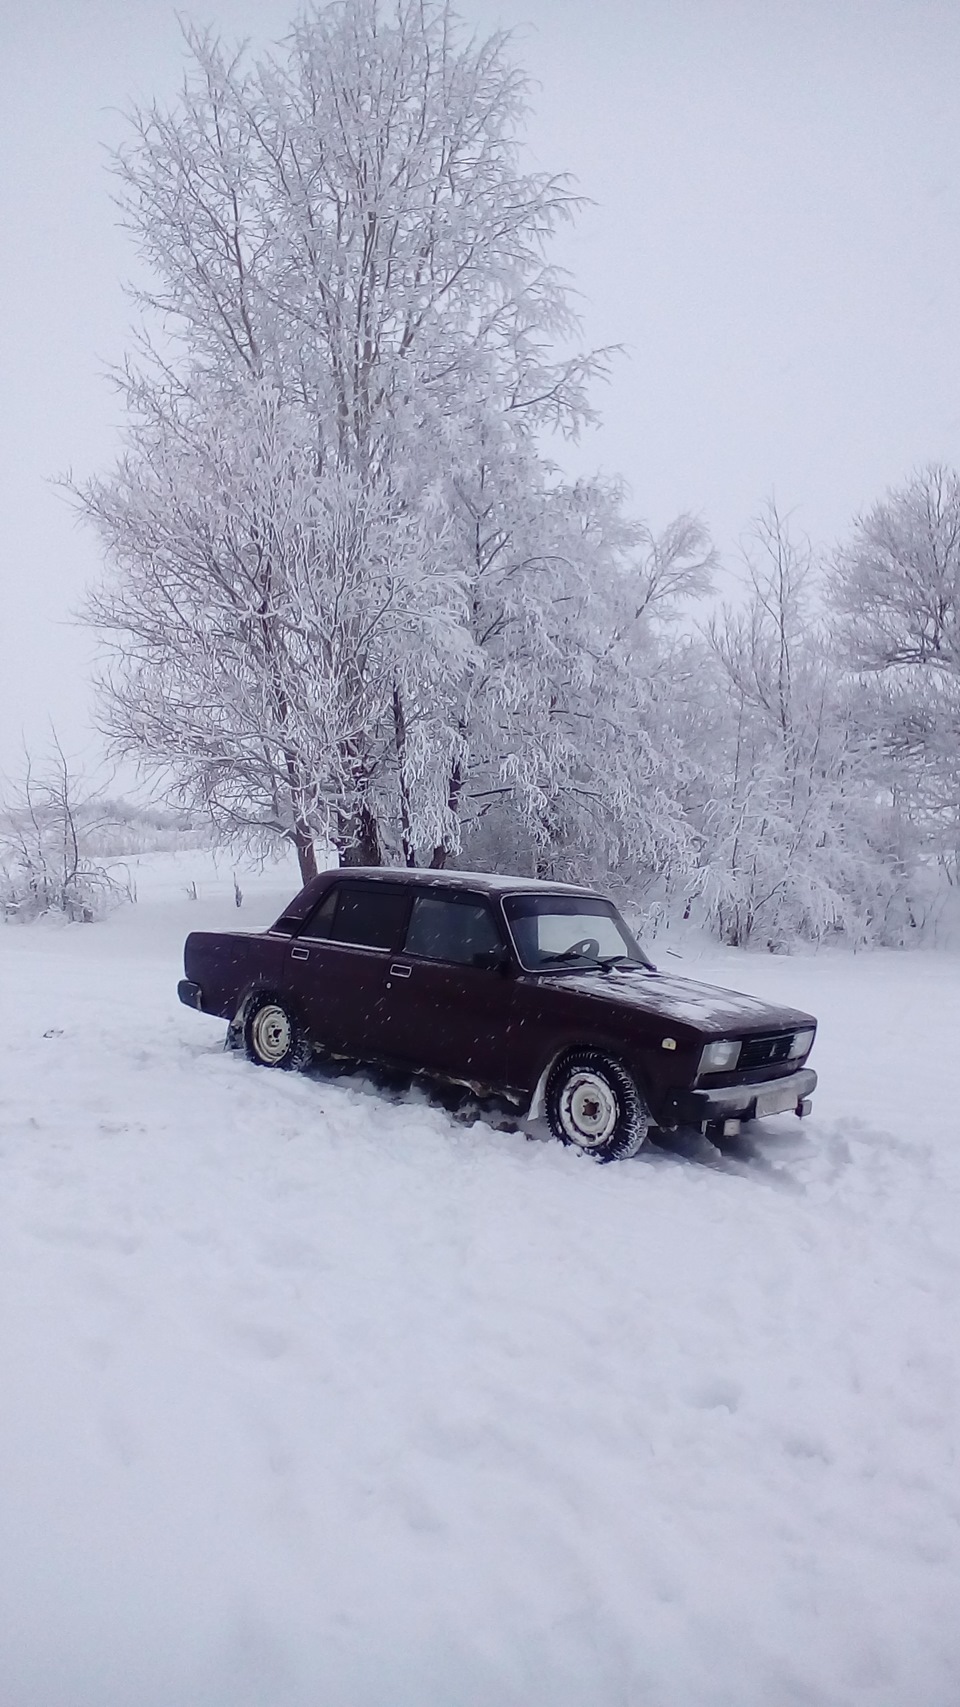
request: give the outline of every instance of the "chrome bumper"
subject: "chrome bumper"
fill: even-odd
[[[817,1073],[806,1067],[785,1077],[754,1084],[715,1087],[675,1092],[670,1100],[668,1112],[671,1119],[679,1124],[698,1126],[702,1129],[710,1125],[731,1122],[737,1123],[791,1110],[802,1116],[809,1112],[809,1101],[817,1084]]]

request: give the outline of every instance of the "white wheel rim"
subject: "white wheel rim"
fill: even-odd
[[[275,1005],[265,1005],[255,1015],[252,1027],[252,1040],[255,1051],[264,1062],[274,1064],[282,1060],[291,1047],[291,1029],[289,1020],[282,1007]]]
[[[559,1112],[564,1133],[570,1141],[585,1149],[595,1149],[606,1143],[613,1136],[620,1114],[619,1104],[611,1086],[600,1076],[587,1072],[577,1072],[568,1080],[561,1094]]]

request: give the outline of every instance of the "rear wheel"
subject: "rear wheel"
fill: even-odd
[[[264,992],[254,997],[247,1007],[243,1022],[243,1042],[248,1059],[258,1065],[289,1070],[303,1068],[311,1057],[309,1043],[288,1007],[279,997]]]
[[[555,1136],[601,1163],[628,1158],[636,1154],[645,1142],[653,1121],[633,1076],[616,1059],[585,1049],[564,1057],[551,1072],[546,1089],[546,1106],[549,1123]]]

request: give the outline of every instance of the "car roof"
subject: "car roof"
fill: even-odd
[[[481,873],[450,869],[412,868],[402,867],[342,867],[323,875],[328,879],[334,876],[345,879],[359,878],[394,883],[399,882],[419,887],[466,887],[492,894],[514,893],[519,890],[546,893],[564,893],[584,896],[595,895],[596,891],[585,887],[508,874]]]

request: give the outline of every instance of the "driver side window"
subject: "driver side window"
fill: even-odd
[[[451,896],[421,895],[415,898],[407,933],[404,951],[412,956],[462,965],[484,966],[502,949],[502,940],[489,907],[482,901]]]

